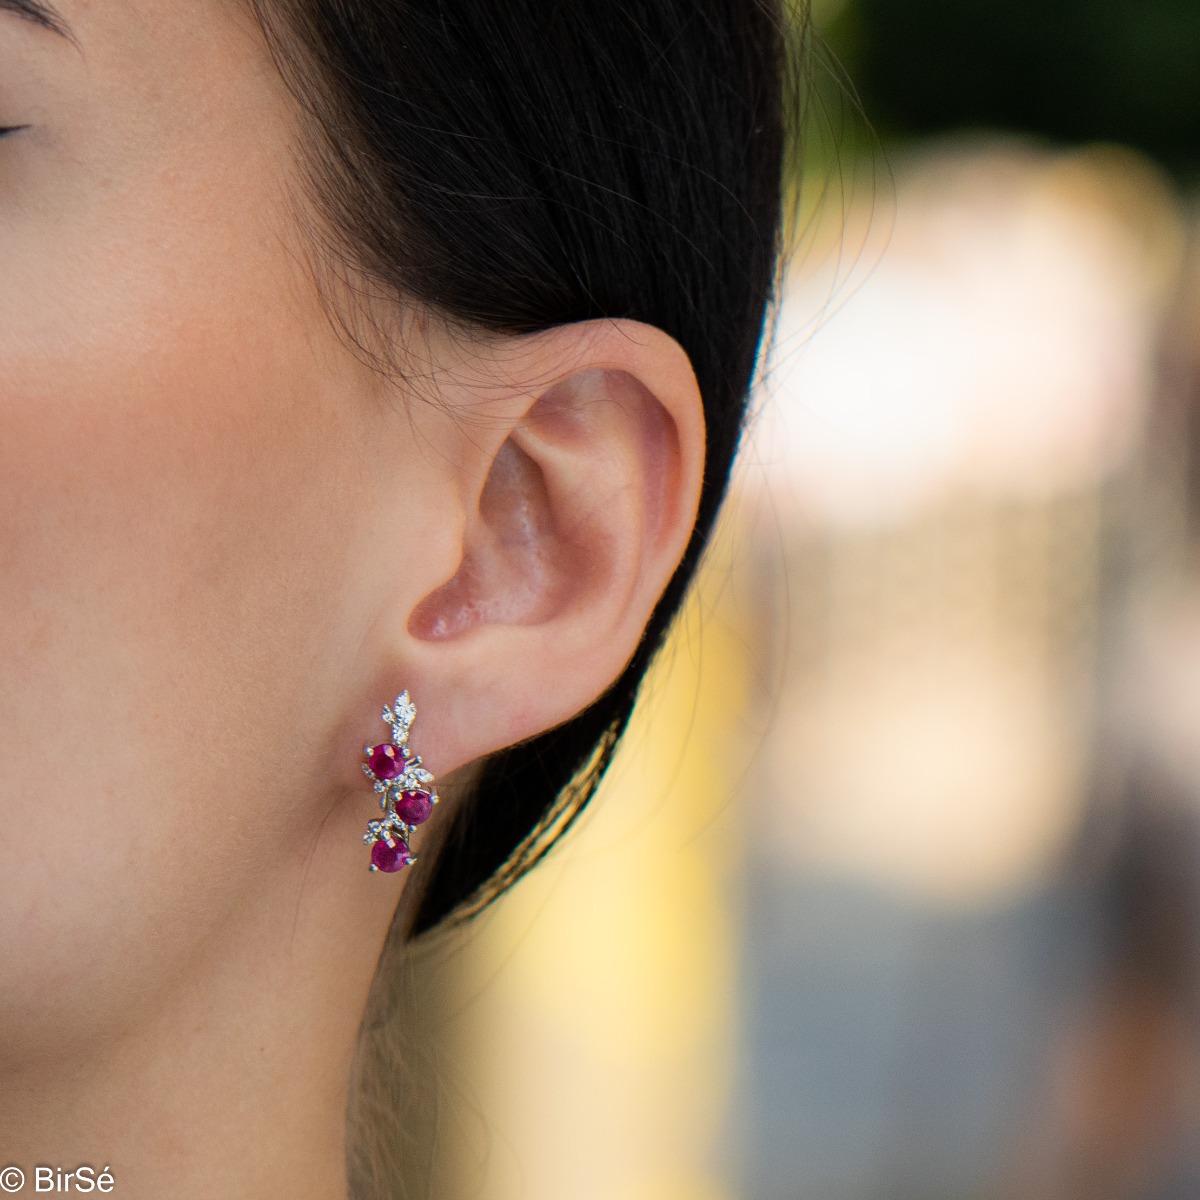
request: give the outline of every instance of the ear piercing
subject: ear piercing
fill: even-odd
[[[416,709],[405,689],[392,706],[384,705],[382,718],[391,728],[391,742],[364,746],[365,761],[362,768],[379,796],[384,818],[369,821],[363,840],[371,849],[370,871],[396,872],[416,860],[409,847],[412,828],[427,821],[439,797],[432,787],[435,777],[421,765],[421,759],[408,748],[409,732],[416,715]]]

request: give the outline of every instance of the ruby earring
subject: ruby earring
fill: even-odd
[[[428,819],[439,797],[432,787],[434,778],[408,746],[409,732],[417,713],[406,689],[391,706],[384,705],[382,718],[392,729],[391,741],[364,748],[363,772],[372,782],[385,815],[382,819],[370,821],[362,840],[371,847],[370,871],[396,872],[416,861],[409,846],[412,829]]]

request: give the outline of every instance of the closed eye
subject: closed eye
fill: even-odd
[[[73,39],[65,23],[55,10],[43,0],[0,0],[0,11],[10,12],[33,23],[60,35]]]
[[[0,138],[1,138],[10,134],[16,133],[28,128],[25,124],[16,126],[6,127],[0,126]]]

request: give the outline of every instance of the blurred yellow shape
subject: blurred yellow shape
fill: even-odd
[[[562,849],[481,922],[469,955],[471,1002],[462,1048],[494,1146],[485,1182],[470,1191],[494,1200],[717,1200],[724,1195],[715,1161],[733,1065],[735,880],[742,849],[738,823],[746,815],[730,797],[745,766],[746,741],[741,735],[747,683],[746,645],[736,631],[727,584],[730,541],[717,547],[701,583],[650,677],[619,755],[590,810]]]

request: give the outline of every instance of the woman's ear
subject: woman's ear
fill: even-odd
[[[446,460],[474,464],[474,486],[462,487],[461,551],[451,576],[424,595],[409,614],[401,655],[436,711],[436,765],[444,772],[562,723],[594,700],[616,679],[638,644],[650,614],[683,555],[693,528],[704,469],[704,416],[699,390],[688,358],[678,343],[658,329],[630,321],[594,321],[565,326],[529,338],[503,358],[504,391],[481,400],[478,388],[456,398],[442,375],[443,402],[475,417],[458,422],[459,452]]]

